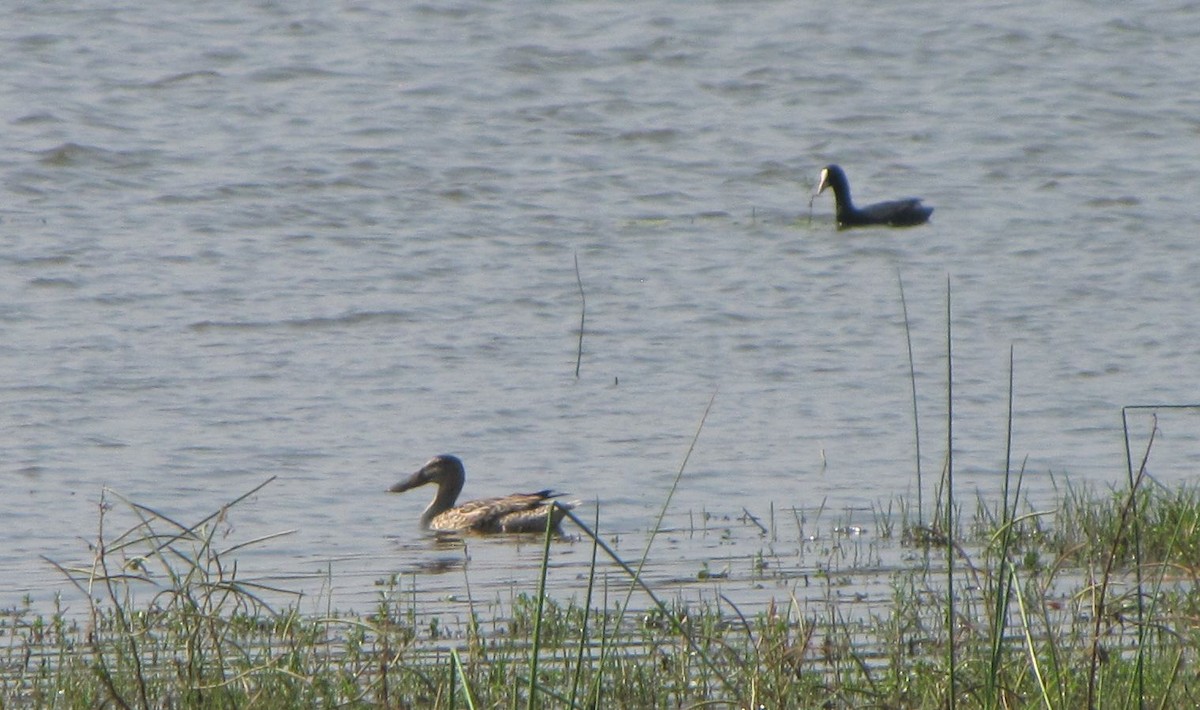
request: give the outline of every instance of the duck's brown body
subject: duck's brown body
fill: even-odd
[[[441,455],[432,459],[410,477],[391,487],[389,492],[402,492],[430,483],[437,484],[437,491],[433,500],[423,513],[420,520],[423,528],[443,532],[466,532],[483,534],[545,532],[548,518],[553,529],[558,530],[566,510],[574,507],[574,503],[557,503],[552,499],[558,496],[549,489],[532,493],[516,493],[499,497],[474,500],[454,506],[465,482],[465,469],[460,459],[449,455]]]

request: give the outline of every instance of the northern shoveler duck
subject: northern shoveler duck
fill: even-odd
[[[827,188],[832,188],[835,197],[836,219],[839,229],[861,226],[880,225],[898,227],[919,225],[927,222],[933,211],[932,207],[923,206],[920,199],[914,198],[877,203],[860,208],[853,206],[848,180],[843,170],[837,165],[831,164],[822,169],[816,195],[820,194]]]
[[[436,484],[437,491],[432,501],[422,514],[420,521],[424,529],[435,531],[469,532],[482,534],[544,532],[546,528],[546,518],[550,514],[552,527],[558,530],[566,509],[576,507],[574,502],[560,502],[555,505],[552,499],[561,494],[546,490],[530,493],[516,493],[499,497],[474,500],[454,506],[465,482],[465,467],[458,457],[450,455],[439,455],[429,461],[411,476],[390,488],[388,492],[399,493],[430,483]]]

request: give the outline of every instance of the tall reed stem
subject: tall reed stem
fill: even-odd
[[[953,365],[951,285],[948,275],[946,285],[946,337],[947,359],[947,449],[945,527],[947,570],[947,602],[946,617],[949,683],[949,695],[947,705],[950,710],[955,710],[957,697],[956,675],[955,602],[954,581],[955,543],[953,514],[954,506],[953,471]]]

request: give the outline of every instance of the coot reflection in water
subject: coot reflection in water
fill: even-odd
[[[816,194],[820,194],[827,188],[831,188],[834,193],[836,209],[836,218],[839,229],[862,226],[888,226],[899,227],[919,225],[927,222],[933,211],[932,207],[923,206],[920,199],[914,198],[876,203],[860,208],[853,205],[848,181],[844,171],[837,165],[831,164],[822,170]]]

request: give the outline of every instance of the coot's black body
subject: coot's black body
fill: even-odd
[[[834,190],[837,224],[840,229],[862,226],[886,226],[901,227],[918,225],[927,222],[933,211],[932,207],[923,206],[920,199],[915,198],[877,203],[860,208],[853,206],[848,180],[843,170],[838,165],[828,165],[822,170],[817,191],[818,195],[827,188]]]

